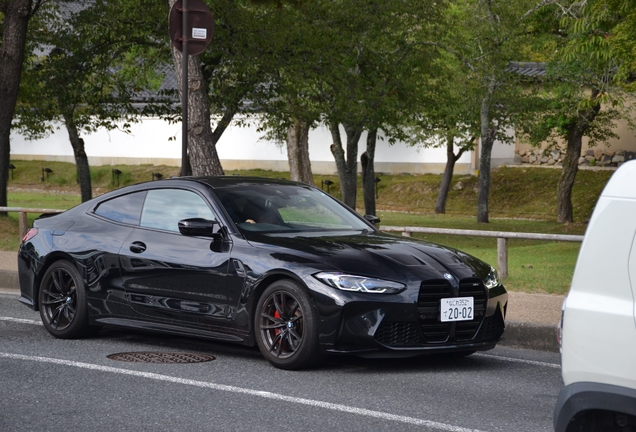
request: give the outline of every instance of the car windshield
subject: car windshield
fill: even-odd
[[[317,189],[297,185],[265,184],[242,184],[215,189],[216,194],[233,221],[241,231],[246,232],[273,233],[314,231],[313,232],[364,230],[369,230],[369,226],[360,218],[330,196]]]

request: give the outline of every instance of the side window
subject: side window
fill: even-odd
[[[118,222],[129,224],[139,225],[141,212],[146,192],[144,191],[117,197],[101,203],[94,211],[94,213],[111,220]]]
[[[178,222],[183,219],[194,218],[202,218],[210,220],[216,219],[214,214],[202,198],[198,195],[190,191],[175,189],[159,189],[148,191],[142,213],[140,225],[146,227],[178,232]]]

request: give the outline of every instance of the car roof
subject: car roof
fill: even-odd
[[[234,186],[263,185],[286,185],[306,187],[310,185],[302,183],[279,178],[266,178],[262,177],[240,176],[202,176],[198,177],[176,177],[171,179],[178,180],[193,180],[207,185],[213,188],[221,188]]]
[[[185,176],[181,177],[175,177],[154,181],[150,181],[127,186],[106,193],[73,208],[81,208],[94,206],[99,202],[105,201],[120,195],[147,189],[157,189],[169,187],[174,187],[182,183],[197,184],[214,189],[221,189],[225,187],[242,186],[271,185],[283,185],[303,187],[309,187],[308,184],[282,179],[242,176]]]

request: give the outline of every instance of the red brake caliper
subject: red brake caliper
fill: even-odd
[[[278,311],[277,309],[274,313],[274,318],[279,319],[281,318],[281,316]],[[275,329],[275,334],[278,335],[281,331],[280,329]]]
[[[274,313],[274,317],[277,319],[280,319],[281,317],[281,316],[277,309]],[[275,329],[275,335],[278,336],[281,332],[281,330],[279,329]],[[283,341],[281,340],[277,342],[279,343],[277,344],[282,345]]]

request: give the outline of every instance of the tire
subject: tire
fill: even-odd
[[[69,339],[84,337],[99,331],[99,327],[88,327],[88,309],[85,288],[80,273],[74,265],[67,261],[61,260],[52,264],[45,273],[39,288],[39,311],[44,326],[49,333],[58,338]]]
[[[318,338],[318,322],[317,315],[308,296],[298,284],[290,280],[280,280],[269,286],[263,293],[258,302],[254,321],[257,344],[263,356],[273,365],[277,368],[291,370],[305,368],[316,365],[321,359]]]

